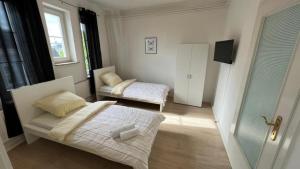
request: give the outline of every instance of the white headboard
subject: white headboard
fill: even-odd
[[[73,77],[69,76],[70,77],[67,77],[55,80],[37,84],[29,86],[25,86],[14,90],[12,90],[12,95],[17,112],[21,122],[22,126],[24,126],[29,123],[32,119],[42,113],[44,113],[39,109],[34,107],[33,105],[37,100],[54,93],[61,91],[69,91],[75,93],[75,89]]]
[[[97,69],[93,71],[94,73],[94,78],[95,84],[96,94],[99,91],[100,87],[104,85],[104,84],[101,79],[100,77],[104,74],[110,72],[115,72],[115,66],[109,66],[111,67],[106,67],[99,69]]]

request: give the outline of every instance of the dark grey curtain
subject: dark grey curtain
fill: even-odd
[[[15,109],[10,92],[11,89],[17,88],[25,85],[37,83],[55,79],[51,60],[39,12],[36,0],[28,0],[24,1],[12,0],[0,0],[0,76],[0,91],[2,104],[4,113],[8,136],[11,137],[18,135],[22,133],[22,128]]]
[[[88,57],[90,64],[90,68],[89,72],[90,76],[89,81],[90,79],[90,90],[93,95],[95,92],[94,79],[93,70],[97,69],[102,68],[102,58],[100,44],[98,28],[97,20],[97,16],[95,12],[81,8],[79,8],[80,22],[85,25],[86,31]]]
[[[5,0],[7,4],[7,9],[11,19],[11,24],[13,25],[19,45],[19,49],[22,54],[28,74],[28,78],[31,84],[43,82],[55,79],[52,63],[43,26],[41,18],[36,0]]]
[[[14,34],[12,30],[9,22],[8,17],[3,1],[0,1],[0,23],[1,21],[0,28],[0,71],[1,75],[0,78],[1,82],[0,84],[1,90],[0,88],[1,97],[5,119],[9,137],[14,136],[22,133],[22,129],[11,97],[9,90],[28,84],[25,74],[24,67],[24,63],[17,49],[17,45],[15,41]]]

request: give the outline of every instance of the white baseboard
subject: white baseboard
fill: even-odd
[[[22,135],[11,138],[5,142],[4,141],[4,145],[5,147],[7,152],[11,150],[17,146],[25,141],[25,138],[23,134]]]

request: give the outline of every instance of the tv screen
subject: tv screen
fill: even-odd
[[[234,40],[228,40],[224,41],[220,41],[216,42],[215,46],[214,61],[216,61],[231,64],[233,62],[234,48]]]

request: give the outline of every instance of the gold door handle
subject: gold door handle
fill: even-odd
[[[278,134],[282,121],[282,116],[277,116],[277,117],[274,123],[272,122],[268,122],[267,118],[265,117],[267,116],[261,116],[264,120],[266,125],[270,126],[274,126],[273,127],[271,135],[271,139],[274,141],[276,140]]]

